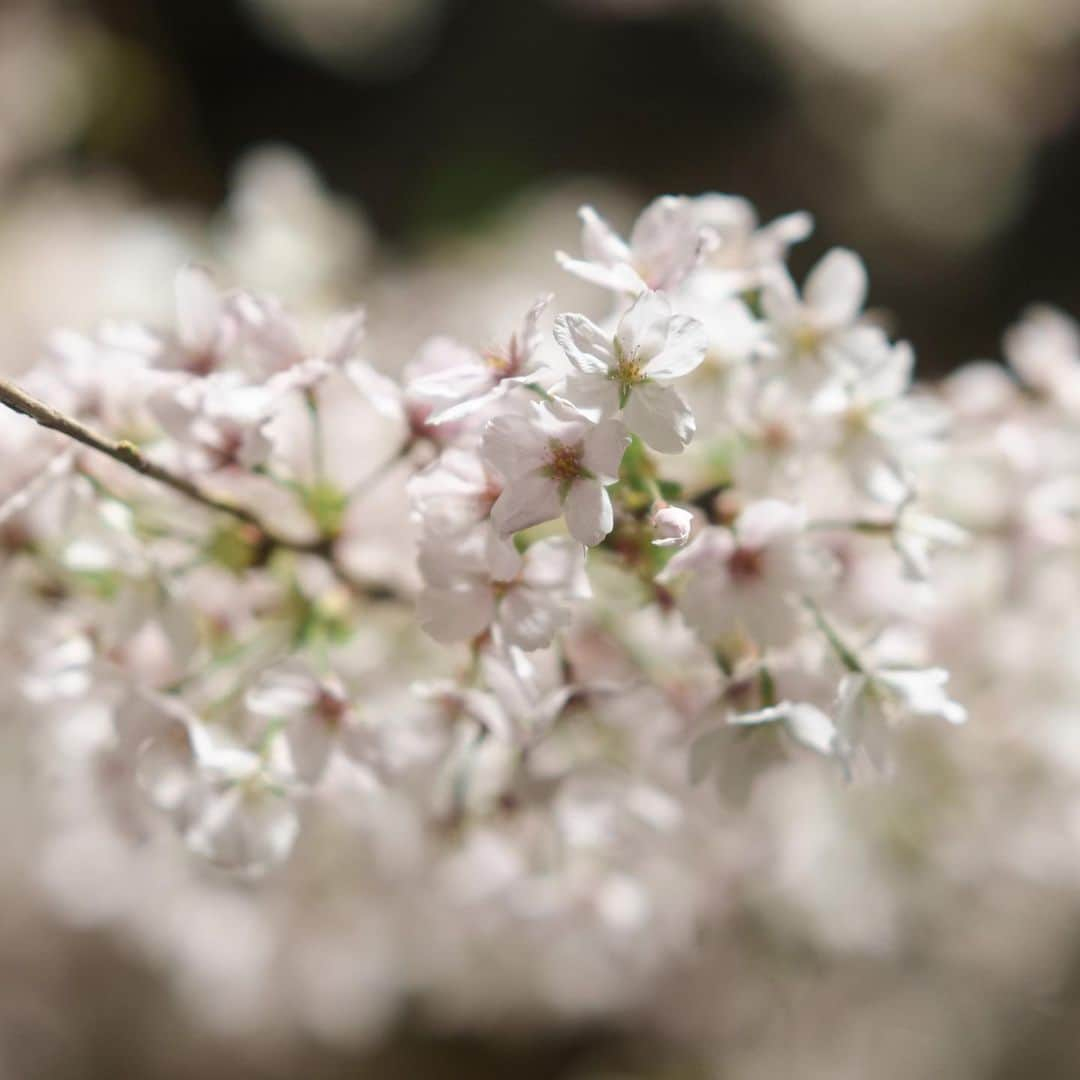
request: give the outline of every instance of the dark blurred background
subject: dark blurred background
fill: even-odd
[[[615,180],[641,203],[661,192],[727,191],[748,196],[766,219],[788,210],[810,208],[818,219],[817,236],[794,255],[799,273],[830,244],[855,247],[871,266],[872,304],[887,309],[919,350],[924,372],[939,371],[965,358],[997,355],[1000,331],[1032,299],[1080,310],[1077,191],[1080,176],[1077,3],[947,0],[935,5],[878,0],[846,6],[833,0],[764,0],[753,13],[740,3],[625,0],[94,0],[90,7],[122,43],[107,107],[75,151],[79,163],[117,165],[135,175],[151,198],[213,206],[223,200],[231,168],[245,151],[266,141],[286,142],[306,153],[333,189],[362,203],[382,241],[411,253],[448,232],[477,229],[513,196],[567,176]]]

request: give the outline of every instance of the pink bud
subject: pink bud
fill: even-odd
[[[692,514],[685,509],[665,505],[656,511],[651,519],[658,538],[652,541],[653,545],[661,547],[684,547],[689,540],[692,523]]]

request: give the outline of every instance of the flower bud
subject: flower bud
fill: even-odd
[[[657,535],[652,544],[659,547],[684,547],[689,540],[692,523],[692,513],[682,508],[664,505],[653,514],[652,523]]]

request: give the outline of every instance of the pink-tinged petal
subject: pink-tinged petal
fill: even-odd
[[[627,427],[652,448],[663,453],[681,453],[692,439],[695,432],[695,421],[690,408],[678,392],[670,387],[655,383],[647,382],[633,386],[623,413]]]
[[[629,248],[592,206],[586,205],[579,208],[578,215],[582,225],[582,248],[585,258],[591,262],[613,263],[630,261],[631,253]]]
[[[693,515],[682,507],[666,506],[658,510],[652,517],[652,523],[657,536],[652,542],[653,546],[662,547],[683,547],[689,542],[693,521]]]
[[[491,520],[499,534],[506,536],[560,516],[561,507],[558,483],[552,479],[537,472],[516,477],[502,492],[492,508]]]
[[[669,321],[667,340],[661,351],[648,362],[645,373],[652,379],[674,379],[688,374],[695,370],[704,360],[708,347],[708,336],[704,325],[697,320],[687,316],[677,315]]]
[[[527,363],[542,344],[543,336],[539,326],[540,319],[554,298],[554,293],[548,293],[538,297],[531,306],[524,317],[520,326],[515,335],[516,343],[521,359]]]
[[[486,462],[508,480],[541,468],[547,459],[548,441],[546,434],[530,417],[510,414],[504,414],[494,418],[485,426],[482,445],[482,456]]]
[[[346,362],[356,359],[366,333],[366,313],[363,307],[337,315],[330,319],[326,328],[322,355],[326,362],[337,368],[342,368]]]
[[[668,196],[658,197],[644,209],[635,222],[630,239],[635,265],[646,278],[651,288],[674,288],[700,261],[702,257],[716,242],[716,230],[703,222],[696,202],[685,196]]]
[[[613,482],[617,479],[622,459],[631,438],[626,426],[619,420],[605,420],[595,425],[586,435],[584,441],[582,462],[585,468],[604,484]]]
[[[494,594],[489,586],[463,585],[454,588],[430,587],[423,590],[417,601],[417,617],[423,630],[436,640],[445,643],[468,640],[475,637],[489,626],[494,616],[495,606]]]
[[[598,544],[613,528],[613,511],[610,498],[600,482],[593,480],[579,479],[572,484],[563,506],[567,527],[571,535],[581,543],[591,547]]]
[[[615,292],[636,295],[647,288],[646,283],[628,263],[609,265],[575,259],[560,251],[556,253],[556,260],[561,268],[584,280]]]
[[[349,381],[381,417],[396,423],[405,423],[406,417],[401,387],[392,378],[376,371],[364,362],[352,361],[345,365],[345,374]]]
[[[646,291],[641,294],[621,318],[615,336],[616,344],[624,357],[645,364],[664,349],[667,340],[668,326],[671,316],[671,307],[665,297],[656,292]]]
[[[195,265],[184,266],[177,274],[175,284],[178,335],[185,348],[196,353],[208,352],[212,347],[217,337],[224,309],[223,300],[210,273],[202,267]]]
[[[806,279],[803,292],[805,302],[832,326],[844,325],[853,321],[861,310],[866,297],[868,286],[867,274],[863,262],[854,252],[841,248],[835,248],[827,253],[817,264]]]
[[[554,320],[554,337],[574,367],[581,373],[606,376],[613,368],[615,363],[611,339],[603,330],[585,316],[577,314],[561,314]]]

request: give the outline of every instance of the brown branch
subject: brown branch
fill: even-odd
[[[283,535],[264,522],[255,512],[220,496],[205,491],[193,481],[150,460],[130,441],[113,442],[79,421],[62,413],[28,393],[6,379],[0,378],[0,404],[50,430],[56,432],[106,456],[212,510],[230,515],[258,530],[260,544],[267,552],[279,548],[323,557],[342,581],[354,591],[375,599],[393,598],[394,594],[380,586],[370,586],[356,581],[341,564],[333,551],[333,537],[323,536],[305,540]]]

